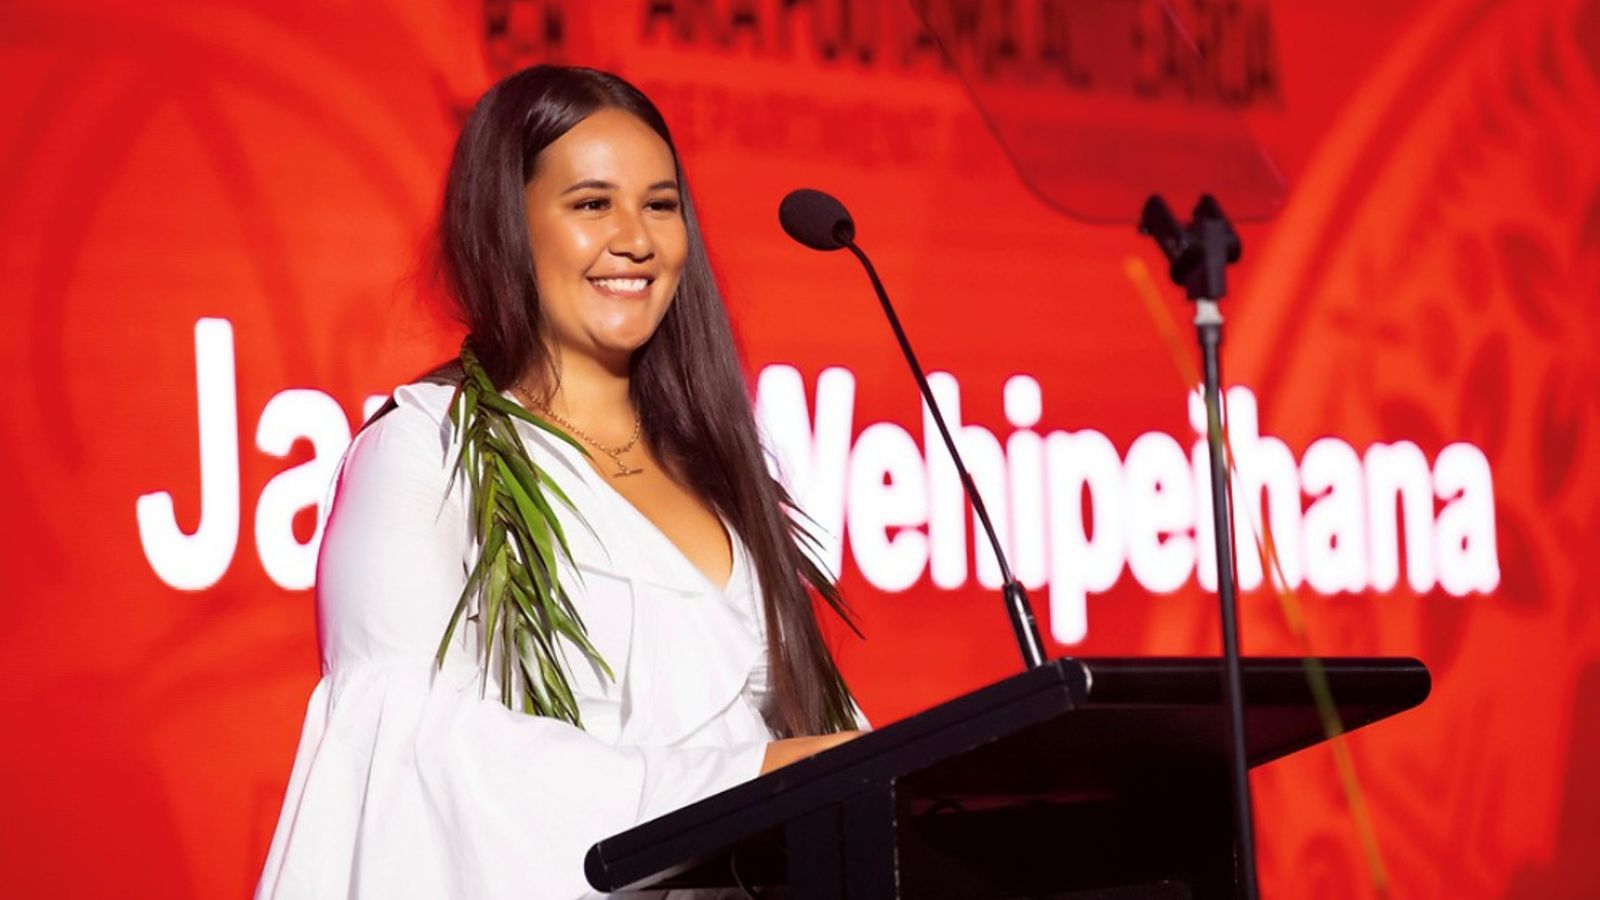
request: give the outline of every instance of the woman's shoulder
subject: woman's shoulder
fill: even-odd
[[[397,386],[390,397],[394,407],[391,414],[412,425],[424,424],[445,432],[451,425],[450,408],[457,392],[457,385],[449,382],[429,380],[421,380]]]
[[[390,398],[363,426],[353,441],[345,468],[344,480],[389,482],[398,477],[411,478],[424,477],[431,481],[449,470],[453,462],[454,430],[449,408],[456,393],[456,382],[430,373],[414,381],[395,388]]]
[[[402,424],[393,428],[416,428],[420,425],[446,426],[450,424],[449,409],[463,375],[459,361],[453,361],[439,366],[410,382],[396,387],[388,399],[362,426],[363,433],[397,418]]]

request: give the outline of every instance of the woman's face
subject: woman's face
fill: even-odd
[[[673,156],[666,142],[641,120],[623,110],[602,108],[547,146],[537,157],[532,178],[525,187],[528,227],[541,312],[556,353],[587,356],[616,371],[625,371],[631,353],[651,337],[673,299],[687,254],[687,236]]]

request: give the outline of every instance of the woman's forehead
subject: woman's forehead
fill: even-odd
[[[675,166],[671,150],[663,139],[638,117],[620,109],[604,108],[587,117],[545,148],[536,159],[532,182],[549,182],[541,186],[560,191],[578,181],[595,180],[608,182],[622,188],[646,186],[675,178]]]

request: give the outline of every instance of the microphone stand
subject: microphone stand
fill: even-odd
[[[1259,897],[1251,795],[1246,750],[1230,498],[1222,424],[1220,393],[1220,350],[1223,320],[1218,301],[1226,294],[1225,267],[1240,258],[1240,240],[1212,195],[1202,195],[1188,227],[1180,224],[1161,197],[1153,195],[1146,202],[1140,220],[1140,232],[1156,239],[1169,262],[1171,280],[1185,288],[1188,298],[1195,303],[1195,325],[1202,356],[1218,590],[1224,653],[1224,683],[1229,734],[1237,869],[1241,898],[1255,900]]]
[[[1031,670],[1045,664],[1045,651],[1030,602],[1022,584],[1012,573],[982,498],[964,464],[946,422],[933,396],[925,375],[871,261],[846,234],[836,231],[835,239],[858,259],[865,269],[902,352],[908,363],[923,398],[935,422],[943,442],[956,468],[965,493],[986,534],[999,566],[1003,580],[1002,595],[1013,630],[1026,667]]]

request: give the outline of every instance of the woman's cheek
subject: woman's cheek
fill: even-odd
[[[585,223],[575,226],[569,240],[574,263],[578,265],[581,272],[586,272],[598,258],[608,240],[606,230],[598,223]]]

